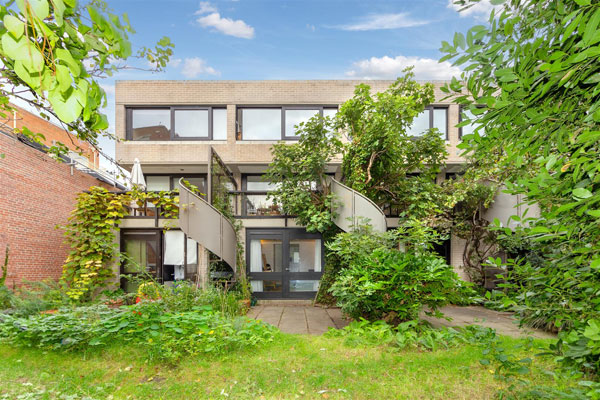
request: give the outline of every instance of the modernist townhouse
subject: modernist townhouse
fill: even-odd
[[[148,191],[172,190],[183,177],[207,195],[202,200],[183,188],[180,200],[182,205],[179,220],[174,222],[179,228],[163,229],[166,222],[151,212],[141,217],[126,219],[121,226],[120,239],[121,247],[165,283],[181,279],[198,279],[198,264],[204,263],[201,250],[207,248],[235,269],[235,237],[230,224],[209,206],[216,179],[225,180],[227,188],[236,195],[234,210],[243,227],[241,237],[245,250],[245,264],[254,294],[259,298],[313,298],[318,288],[324,261],[323,243],[319,234],[309,233],[296,224],[293,217],[283,215],[277,205],[266,197],[273,186],[261,177],[271,160],[270,146],[282,140],[292,142],[298,139],[294,126],[316,115],[333,116],[341,104],[352,97],[355,86],[361,82],[349,80],[316,80],[312,81],[119,81],[116,85],[116,133],[120,140],[116,145],[116,160],[126,168],[132,168],[135,158],[140,160]],[[429,128],[438,128],[448,147],[447,169],[437,177],[442,180],[459,171],[464,161],[457,148],[462,132],[458,127],[460,106],[442,98],[446,97],[439,89],[443,82],[435,82],[436,101],[415,119],[411,132],[417,135]],[[379,230],[395,227],[398,221],[391,215],[386,215],[368,200],[339,184],[341,160],[336,160],[329,165],[334,190],[339,194],[343,204],[337,223],[344,229],[348,218],[367,216]],[[458,238],[451,238],[440,250],[450,264],[458,268],[462,265],[462,245]],[[394,81],[368,81],[374,91],[384,91]],[[510,216],[516,202],[512,201],[507,209]]]

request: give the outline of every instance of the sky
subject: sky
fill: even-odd
[[[437,60],[443,55],[439,50],[442,40],[451,41],[455,32],[465,32],[473,25],[485,23],[492,8],[488,0],[482,2],[463,12],[449,0],[226,0],[203,1],[191,0],[107,0],[108,6],[117,14],[127,13],[135,34],[130,37],[134,50],[145,46],[150,47],[164,36],[168,36],[175,45],[173,56],[165,72],[155,73],[131,69],[119,72],[101,83],[107,94],[109,104],[104,110],[110,122],[110,131],[114,133],[114,80],[156,79],[161,80],[247,80],[280,79],[395,79],[406,66],[414,65],[417,79],[430,80],[448,79],[459,74],[461,70],[447,62],[439,64]],[[105,153],[114,158],[114,142],[104,138],[99,141]],[[131,60],[131,66],[146,67],[142,61]]]

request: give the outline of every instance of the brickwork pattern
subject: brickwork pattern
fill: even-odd
[[[268,164],[271,159],[270,148],[275,141],[236,141],[236,107],[246,105],[339,105],[352,97],[355,86],[362,82],[353,80],[314,80],[312,81],[118,81],[116,85],[116,108],[115,131],[118,138],[125,138],[125,106],[190,105],[226,105],[228,110],[227,141],[196,141],[174,142],[165,141],[141,142],[121,142],[116,144],[116,155],[119,162],[126,166],[131,165],[135,158],[139,158],[143,165],[188,165],[207,164],[208,147],[212,145],[227,164]],[[459,163],[463,161],[456,147],[459,143],[459,129],[455,127],[459,119],[459,106],[452,103],[440,89],[444,82],[433,82],[435,86],[435,105],[448,105],[448,163]],[[370,84],[374,92],[384,91],[393,81],[372,80],[364,82]]]
[[[55,227],[66,223],[69,216],[75,205],[77,194],[94,186],[112,187],[66,164],[57,162],[47,155],[20,142],[15,138],[0,134],[0,153],[4,153],[4,158],[0,159],[0,261],[4,262],[6,244],[10,245],[7,282],[7,286],[19,285],[24,280],[35,281],[49,278],[58,279],[61,274],[61,267],[68,253],[68,248],[63,243],[63,232]]]
[[[34,133],[41,133],[45,137],[41,140],[48,148],[58,142],[62,143],[71,150],[80,153],[88,159],[92,165],[99,166],[99,160],[96,150],[88,143],[79,139],[62,128],[20,107],[10,104],[16,109],[16,113],[6,113],[6,118],[0,118],[0,125],[4,125],[5,128],[21,130],[24,126]]]

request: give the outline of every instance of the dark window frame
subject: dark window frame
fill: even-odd
[[[133,129],[132,125],[133,119],[133,110],[169,110],[170,114],[170,118],[169,141],[213,141],[214,124],[213,117],[213,110],[218,109],[227,110],[226,106],[179,105],[175,106],[155,105],[149,106],[134,106],[126,106],[126,141],[139,141],[133,139]],[[175,137],[175,112],[179,110],[208,110],[208,136],[182,137]],[[152,142],[155,140],[150,140],[147,142]]]
[[[445,110],[446,114],[446,124],[445,131],[446,129],[444,140],[449,141],[449,105],[431,105],[425,107],[424,111],[429,111],[429,129],[433,129],[434,127],[434,110],[437,109],[441,109]],[[416,135],[412,135],[410,136],[414,136]]]
[[[325,250],[323,236],[319,233],[312,233],[308,232],[303,228],[247,228],[246,233],[245,254],[246,268],[249,280],[280,280],[282,285],[282,292],[261,292],[254,294],[258,298],[271,299],[292,298],[300,299],[307,298],[314,298],[316,292],[291,292],[289,286],[289,281],[294,280],[321,280],[324,272],[325,260]],[[250,243],[253,238],[260,239],[269,239],[280,240],[282,244],[282,263],[283,271],[279,272],[250,272]],[[289,243],[297,239],[319,239],[321,242],[321,272],[294,272],[286,271],[289,267]]]
[[[179,173],[181,174],[173,173],[175,174],[169,173],[148,173],[144,175],[145,181],[148,176],[167,176],[170,178],[169,181],[170,191],[174,190],[176,181],[173,177],[184,178],[205,178],[205,186],[209,185],[208,184],[207,173]]]
[[[322,118],[324,109],[334,109],[339,112],[339,105],[238,105],[236,108],[236,126],[237,130],[236,135],[236,140],[243,141],[260,141],[264,142],[279,141],[297,141],[300,136],[290,136],[286,135],[286,124],[285,115],[287,110],[310,110],[315,109],[319,110],[319,114]],[[281,132],[279,138],[263,139],[244,139],[243,120],[243,109],[278,109],[281,113]]]
[[[460,105],[459,108],[459,116],[458,121],[459,125],[463,120],[462,118],[463,112],[463,110],[469,108],[462,105]],[[462,140],[463,134],[463,127],[459,127],[459,140]],[[482,108],[485,106],[481,105],[476,105],[476,108]]]

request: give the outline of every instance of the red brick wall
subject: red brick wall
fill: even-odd
[[[0,133],[0,154],[4,154],[4,158],[0,158],[0,263],[4,262],[6,244],[10,245],[10,254],[8,266],[7,286],[19,285],[23,279],[29,280],[56,279],[60,277],[62,265],[68,253],[68,248],[63,243],[63,232],[54,226],[65,224],[75,204],[77,194],[94,186],[112,187],[93,177],[52,159],[47,155],[20,142],[15,138]]]
[[[62,128],[22,108],[11,104],[16,112],[5,112],[6,118],[0,118],[0,123],[5,124],[7,128],[21,130],[24,126],[34,133],[41,133],[45,139],[41,141],[48,147],[54,145],[54,142],[59,142],[65,145],[69,149],[79,153],[84,156],[90,161],[90,165],[99,166],[99,159],[94,148],[88,143],[79,139]]]

